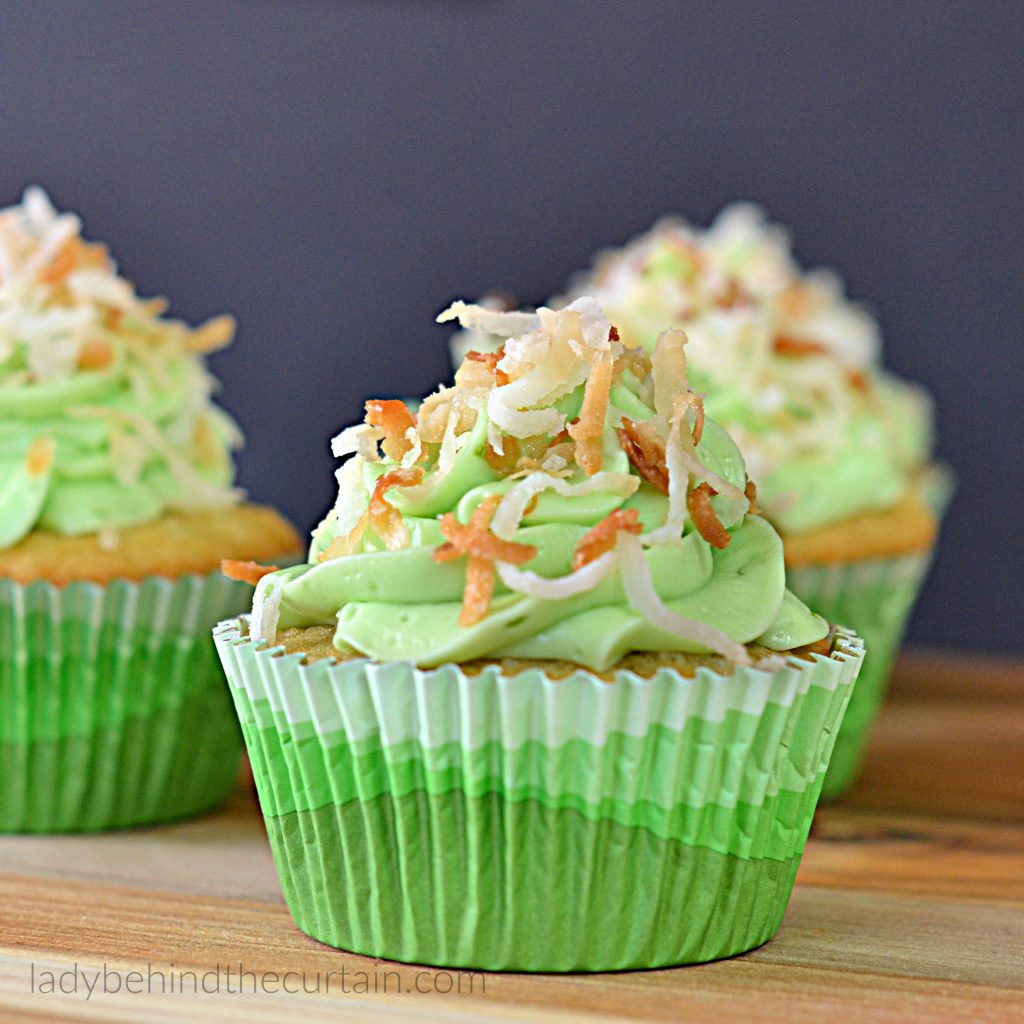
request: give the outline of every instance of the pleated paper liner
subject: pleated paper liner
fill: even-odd
[[[905,629],[930,566],[933,551],[828,565],[787,568],[787,585],[803,601],[828,620],[849,626],[863,638],[868,652],[837,739],[821,795],[822,800],[838,799],[853,786],[859,775],[872,726],[884,702],[892,666],[901,644]],[[949,468],[938,463],[923,472],[918,481],[921,495],[940,523],[955,491],[955,477]]]
[[[241,745],[237,722],[209,632],[214,623],[247,607],[252,588],[215,574],[113,582],[105,586],[80,581],[60,588],[42,580],[25,586],[0,578],[0,832],[92,831],[148,824],[189,816],[215,807],[230,794],[236,778]]]
[[[312,662],[243,639],[238,621],[222,623],[215,635],[245,736],[284,894],[299,928],[325,943],[368,955],[444,966],[527,971],[600,971],[705,961],[739,953],[769,940],[781,923],[837,729],[863,657],[859,639],[841,633],[832,656],[790,661],[773,671],[739,668],[728,677],[701,668],[692,680],[666,668],[648,680],[621,671],[612,685],[582,670],[555,683],[537,669],[502,678],[495,666],[469,677],[453,664],[426,672],[406,663]]]

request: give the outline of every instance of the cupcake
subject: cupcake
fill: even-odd
[[[210,625],[249,605],[251,588],[220,576],[221,558],[272,560],[298,555],[299,541],[291,527],[271,508],[245,504],[233,481],[231,450],[240,440],[238,428],[210,399],[213,384],[201,357],[231,340],[233,321],[218,317],[195,329],[162,316],[163,300],[141,300],[117,273],[104,246],[83,241],[77,216],[57,213],[41,189],[29,188],[22,203],[0,213],[0,831],[83,831],[144,824],[188,815],[216,806],[231,791],[237,773],[241,738],[209,635]]]
[[[742,203],[726,208],[704,232],[677,220],[666,220],[622,248],[600,254],[592,271],[577,278],[570,293],[596,296],[628,345],[651,349],[665,325],[687,331],[691,385],[705,396],[706,411],[733,436],[758,484],[761,509],[783,538],[790,588],[816,611],[857,630],[871,650],[835,747],[823,796],[837,797],[855,781],[871,724],[882,702],[890,667],[928,566],[940,518],[952,492],[949,471],[932,463],[932,411],[924,391],[887,373],[879,366],[880,336],[875,318],[845,297],[841,282],[829,271],[802,272],[793,258],[786,232],[766,222],[758,208]]]
[[[222,623],[215,635],[241,721],[284,894],[299,928],[323,942],[367,955],[448,966],[531,971],[597,971],[699,962],[736,954],[769,940],[781,923],[836,733],[861,662],[860,641],[829,625],[786,590],[782,544],[774,528],[756,513],[756,494],[737,447],[687,386],[684,334],[663,332],[651,355],[625,347],[593,299],[581,299],[562,311],[503,315],[459,303],[441,317],[511,335],[497,354],[468,353],[453,382],[424,400],[416,417],[399,401],[368,401],[366,421],[337,436],[339,499],[313,535],[307,564],[266,572],[257,585],[251,617]]]

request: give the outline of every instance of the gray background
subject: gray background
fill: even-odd
[[[241,483],[309,528],[334,496],[327,437],[358,415],[365,396],[423,394],[448,372],[443,332],[431,318],[450,299],[504,284],[525,300],[543,300],[600,246],[618,242],[671,209],[705,222],[730,198],[755,198],[794,230],[801,260],[838,266],[854,296],[870,300],[884,324],[889,366],[930,386],[939,400],[941,454],[956,466],[962,486],[911,635],[919,643],[1022,650],[1021,443],[1022,89],[1020,4],[924,2],[699,3],[531,2],[112,3],[93,1],[0,5],[0,202],[15,201],[26,182],[43,182],[59,203],[82,212],[90,235],[107,241],[142,292],[168,294],[175,313],[191,319],[229,310],[241,321],[237,343],[212,361],[224,384],[223,400],[246,428],[250,445],[240,458]]]

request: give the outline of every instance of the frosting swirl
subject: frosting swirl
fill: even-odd
[[[237,427],[227,414],[211,403],[213,383],[201,356],[230,342],[235,327],[230,317],[217,317],[196,329],[162,316],[164,301],[139,299],[129,283],[120,277],[103,246],[82,241],[80,220],[71,213],[58,214],[41,189],[29,188],[21,205],[0,211],[0,547],[11,547],[35,527],[70,535],[96,533],[153,520],[169,509],[204,509],[232,503],[241,496],[231,485],[234,473],[230,451],[242,441]]]
[[[744,644],[755,641],[779,651],[820,640],[829,627],[786,591],[781,541],[769,523],[750,512],[752,493],[738,448],[686,386],[685,336],[669,330],[660,337],[651,358],[625,348],[593,299],[581,299],[562,311],[539,310],[537,314],[497,313],[458,303],[440,319],[458,318],[464,326],[509,335],[499,354],[470,353],[456,374],[455,385],[426,398],[415,417],[399,402],[367,402],[367,422],[336,437],[333,452],[350,458],[338,472],[339,502],[315,531],[307,564],[264,575],[256,591],[251,633],[273,641],[277,629],[336,622],[335,647],[381,660],[408,659],[423,667],[483,657],[567,659],[602,671],[632,650],[718,652],[738,662],[750,661]]]

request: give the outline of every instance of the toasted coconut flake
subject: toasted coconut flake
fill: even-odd
[[[646,535],[644,539],[646,544],[675,543],[682,537],[685,525],[687,491],[690,481],[689,464],[686,457],[687,453],[692,452],[693,443],[688,430],[684,430],[688,406],[688,395],[678,395],[676,400],[667,440],[665,444],[664,464],[668,475],[668,490],[669,506],[664,524]]]
[[[401,460],[401,466],[406,469],[410,468],[419,462],[424,461],[427,457],[427,453],[423,445],[416,427],[410,427],[406,432],[405,438],[408,443],[408,449]]]
[[[657,593],[640,538],[628,533],[619,533],[618,538],[618,557],[627,601],[635,611],[654,626],[687,641],[700,644],[740,665],[751,665],[751,658],[745,647],[733,640],[726,634],[704,623],[685,618],[667,607]]]
[[[673,413],[676,396],[687,392],[687,363],[685,349],[688,337],[680,330],[665,330],[658,336],[652,356],[652,377],[654,392],[654,405],[657,425],[667,435],[669,422]]]
[[[667,495],[669,491],[669,477],[665,462],[665,444],[650,423],[631,420],[623,417],[622,427],[616,430],[619,441],[630,462],[641,477],[658,490]]]
[[[386,500],[385,493],[393,487],[411,487],[422,482],[424,473],[421,466],[409,469],[400,468],[388,471],[378,478],[369,501],[367,512],[370,524],[389,550],[398,550],[408,546],[410,539],[409,531],[399,511]]]
[[[578,570],[615,548],[618,532],[625,532],[638,535],[643,531],[636,508],[625,510],[620,508],[614,510],[583,536],[575,549],[572,562],[573,571]]]
[[[602,443],[605,419],[607,414],[613,371],[613,360],[610,352],[601,352],[594,358],[585,388],[583,402],[579,418],[567,428],[576,445],[575,456],[578,464],[589,477],[600,471],[603,463],[603,447]]]
[[[459,625],[470,626],[482,620],[488,614],[494,587],[495,561],[517,565],[534,558],[538,550],[532,546],[505,541],[495,536],[488,527],[499,503],[499,496],[491,495],[483,500],[473,513],[468,524],[462,525],[450,512],[441,519],[441,531],[447,542],[434,550],[433,559],[438,562],[449,561],[464,555],[468,556],[466,581],[459,621]]]
[[[381,461],[378,445],[385,435],[383,430],[378,427],[363,423],[348,427],[331,440],[331,452],[337,459],[354,454],[371,463],[377,463]]]
[[[402,400],[382,400],[376,399],[365,402],[365,422],[371,426],[383,430],[383,439],[382,446],[385,456],[400,463],[411,447],[407,431],[416,429],[416,419]]]
[[[29,476],[35,478],[42,476],[49,471],[54,461],[56,450],[56,445],[53,439],[48,437],[37,437],[32,442],[26,455],[25,464]]]
[[[800,320],[805,318],[811,313],[812,303],[810,289],[804,283],[794,283],[783,290],[776,296],[775,301],[782,313],[793,320]]]
[[[99,244],[88,244],[77,237],[68,237],[49,263],[40,269],[36,276],[39,283],[50,286],[60,285],[75,270],[85,268],[102,268],[108,265],[109,257],[106,247]],[[78,226],[74,228],[77,233]]]
[[[455,387],[462,389],[473,389],[485,394],[494,384],[494,371],[482,362],[471,360],[466,356],[455,372]]]
[[[758,515],[760,512],[757,496],[757,490],[755,482],[748,478],[745,487],[744,494],[748,501],[748,513],[752,515]]]
[[[443,440],[452,412],[453,401],[456,390],[441,386],[438,391],[424,399],[418,411],[418,431],[423,443],[439,443]]]
[[[517,470],[521,452],[518,439],[514,437],[500,438],[501,451],[496,449],[489,440],[484,452],[485,460],[494,472],[501,476],[509,476]]]
[[[446,421],[435,468],[431,478],[425,482],[407,488],[407,497],[413,501],[427,500],[445,480],[453,469],[460,445],[459,437],[466,432],[460,428],[464,406],[460,395],[455,393],[449,404]]]
[[[469,330],[476,330],[502,338],[516,337],[536,330],[539,323],[537,314],[492,310],[476,304],[468,304],[459,299],[437,316],[436,322],[443,323],[457,320],[462,328]]]
[[[800,357],[831,354],[827,345],[817,341],[799,338],[791,335],[779,334],[773,339],[773,351],[779,355],[795,357]]]
[[[362,537],[369,522],[368,509],[369,496],[363,482],[363,470],[366,463],[362,457],[355,455],[335,472],[338,485],[338,497],[333,510],[335,536],[320,555],[320,561],[352,554]]]
[[[229,345],[234,337],[236,326],[234,318],[228,315],[221,315],[212,318],[186,334],[185,344],[188,350],[205,355],[215,352]]]
[[[484,619],[488,614],[495,584],[495,574],[494,563],[487,559],[470,555],[467,562],[466,579],[462,606],[458,620],[459,625],[469,627]]]
[[[615,353],[622,346],[608,339],[610,324],[591,300],[579,300],[571,306],[559,311],[544,309],[538,311],[539,330],[506,341],[504,354],[497,367],[509,375],[510,383],[493,388],[487,396],[487,412],[490,419],[505,432],[520,438],[536,434],[556,434],[563,428],[565,418],[553,405],[587,380],[593,360],[601,353]]]
[[[366,530],[369,525],[369,513],[367,509],[346,534],[339,533],[323,550],[319,556],[319,561],[323,562],[350,555],[354,553]]]
[[[703,398],[695,393],[691,391],[686,394],[685,399],[687,408],[693,410],[694,414],[694,420],[691,434],[692,438],[692,442],[694,446],[698,445],[702,439],[705,422],[705,411]]]
[[[542,471],[552,475],[563,477],[571,472],[569,462],[574,448],[570,446],[559,446],[558,449],[554,449],[547,453],[543,459],[537,465],[533,465],[528,468]]]
[[[272,574],[264,575],[258,582],[254,594],[249,629],[250,640],[258,641],[265,640],[270,646],[275,643],[283,593],[282,579]]]
[[[488,415],[495,425],[511,436],[524,437],[539,433],[554,433],[560,430],[565,422],[565,417],[554,408],[532,409],[522,409],[510,408],[498,397],[502,388],[489,392],[487,409]]]
[[[389,550],[397,550],[408,546],[410,537],[408,529],[399,511],[386,500],[385,493],[394,486],[411,487],[423,479],[423,467],[397,468],[384,473],[377,479],[372,494],[367,498],[362,482],[363,459],[358,455],[338,470],[339,496],[335,509],[337,534],[318,556],[321,562],[354,554],[368,527],[372,527]]]
[[[722,309],[730,310],[751,304],[751,298],[737,278],[730,276],[715,300],[715,305]]]
[[[722,495],[733,502],[746,504],[746,497],[745,493],[728,481],[709,470],[700,461],[693,450],[687,450],[685,446],[680,449],[679,458],[689,473],[696,479],[706,481],[715,493]]]
[[[613,378],[617,381],[625,371],[630,371],[638,381],[643,381],[651,375],[652,369],[650,358],[644,348],[626,346],[614,361]]]
[[[865,372],[857,370],[849,370],[846,376],[848,382],[853,389],[861,393],[869,393],[871,390],[871,383],[869,377]]]
[[[596,558],[581,568],[565,576],[552,578],[544,577],[529,570],[522,570],[506,563],[497,562],[497,572],[503,583],[512,591],[545,600],[563,600],[591,590],[600,584],[617,565],[617,555],[613,550]]]
[[[114,349],[107,340],[94,338],[86,341],[79,350],[77,364],[80,369],[93,370],[104,369],[114,361]]]
[[[531,560],[537,553],[537,547],[507,540],[496,535],[489,526],[501,499],[496,495],[491,495],[481,502],[466,525],[460,524],[453,513],[447,513],[440,521],[441,532],[447,542],[436,549],[433,556],[435,561],[442,562],[470,554],[483,558],[519,565]]]
[[[502,386],[510,382],[510,376],[497,365],[504,357],[504,346],[501,346],[497,351],[484,353],[476,351],[471,351],[467,353],[465,358],[467,362],[479,364],[488,372],[498,386]]]
[[[669,433],[670,441],[665,459],[669,469],[669,495],[671,500],[672,494],[671,476],[675,475],[680,484],[686,479],[688,488],[691,476],[693,480],[706,480],[715,492],[723,495],[731,501],[739,503],[745,501],[745,494],[731,483],[706,468],[697,456],[691,435],[681,429],[692,399],[690,392],[676,396]]]
[[[279,571],[279,567],[272,565],[263,565],[254,561],[246,561],[225,559],[221,561],[221,573],[229,579],[245,582],[255,586],[267,574]]]
[[[717,549],[724,549],[731,541],[731,536],[725,529],[709,501],[715,493],[708,483],[704,482],[690,490],[687,496],[687,509],[691,519],[702,538]]]

